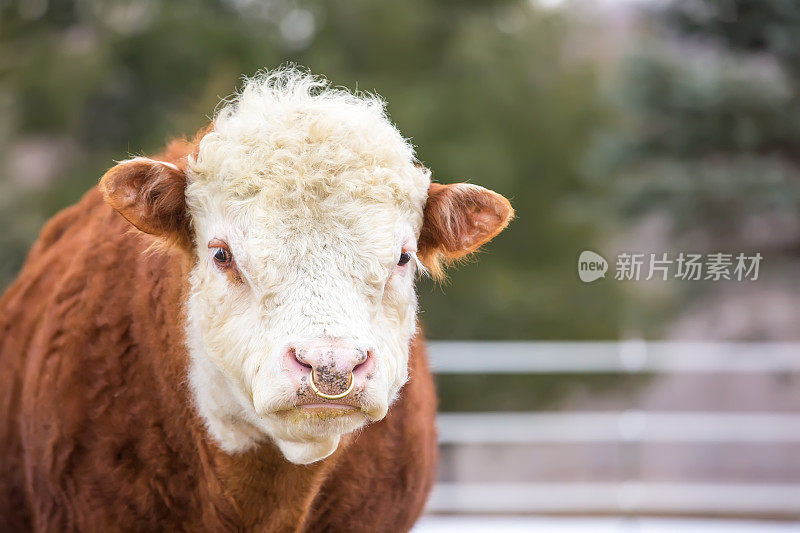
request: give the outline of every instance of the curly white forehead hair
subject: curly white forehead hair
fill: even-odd
[[[430,172],[416,164],[414,149],[386,116],[384,100],[375,95],[366,93],[354,94],[344,89],[334,88],[325,80],[294,68],[286,68],[261,74],[246,80],[241,91],[222,105],[215,117],[212,130],[200,142],[198,156],[189,162],[189,168],[200,182],[218,180],[233,194],[244,198],[263,192],[266,180],[271,194],[279,195],[286,201],[306,201],[310,194],[339,189],[356,197],[368,196],[380,201],[390,201],[416,209],[425,198]]]

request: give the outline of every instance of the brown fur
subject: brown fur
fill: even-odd
[[[187,384],[182,305],[192,256],[179,246],[146,253],[154,238],[131,230],[130,225],[92,190],[76,205],[61,212],[46,225],[17,280],[0,299],[0,531],[243,531],[400,531],[409,529],[421,512],[433,479],[436,459],[435,394],[420,337],[413,342],[409,381],[386,418],[347,438],[331,457],[306,467],[289,463],[269,442],[248,453],[228,456],[210,441],[193,407]]]

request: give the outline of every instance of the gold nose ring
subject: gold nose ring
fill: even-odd
[[[354,376],[351,371],[350,376],[348,387],[343,393],[333,395],[324,393],[319,389],[315,382],[315,372],[313,368],[312,369],[310,379],[310,385],[315,394],[325,399],[331,400],[340,399],[345,397],[350,394],[353,390],[355,385]]]

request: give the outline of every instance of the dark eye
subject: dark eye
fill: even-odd
[[[400,257],[398,262],[398,266],[403,266],[409,263],[411,259],[411,254],[407,252],[403,252]]]
[[[214,260],[218,263],[224,265],[229,263],[232,259],[232,254],[227,250],[223,248],[218,248],[214,254]]]

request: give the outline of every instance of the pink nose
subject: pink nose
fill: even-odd
[[[306,383],[313,389],[317,396],[328,399],[332,396],[345,397],[354,389],[358,382],[363,381],[374,365],[371,349],[347,341],[328,339],[322,339],[304,343],[295,343],[290,345],[287,351],[288,366],[294,378],[299,384]]]

